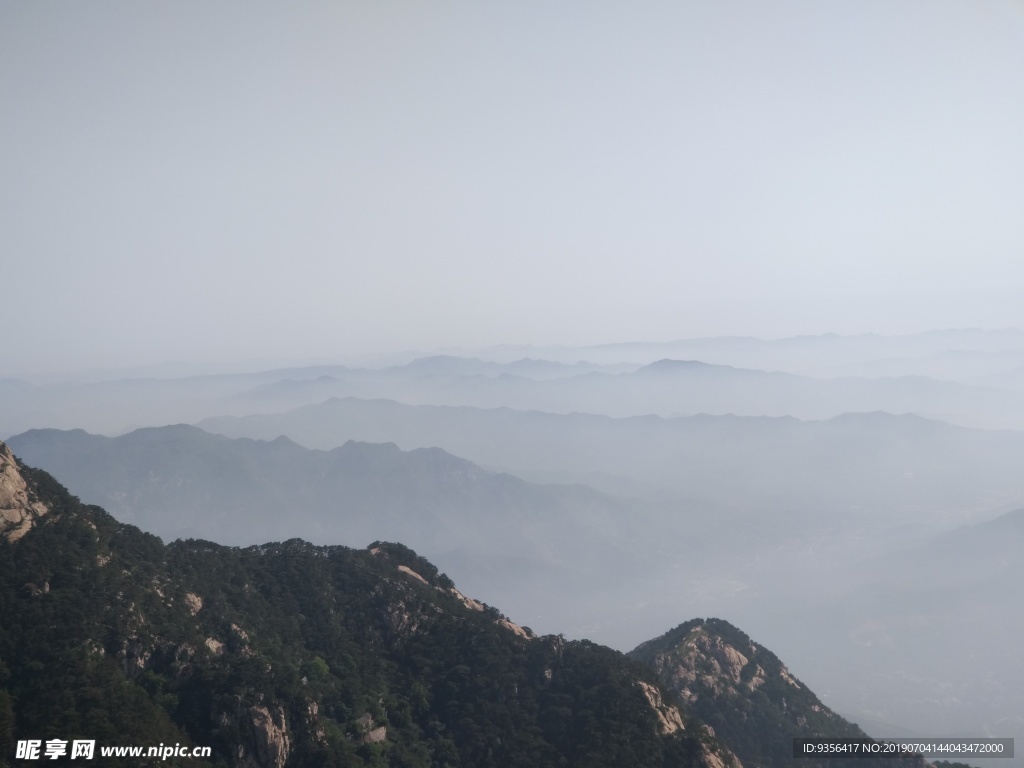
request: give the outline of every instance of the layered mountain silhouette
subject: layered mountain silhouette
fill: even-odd
[[[308,447],[329,448],[351,439],[395,443],[405,449],[436,445],[484,466],[500,468],[528,478],[564,482],[584,482],[613,493],[693,502],[688,506],[710,505],[757,520],[765,511],[776,515],[771,523],[789,532],[785,521],[799,515],[799,524],[809,531],[822,525],[844,525],[850,521],[910,526],[907,531],[933,530],[946,514],[987,513],[997,504],[1009,508],[1024,503],[1024,482],[1017,468],[1024,462],[1024,433],[967,429],[917,417],[875,413],[851,413],[823,421],[725,416],[611,418],[585,414],[556,414],[499,409],[407,405],[391,401],[344,399],[303,407],[287,413],[211,419],[199,423],[205,429],[232,437],[271,439],[284,435]]]
[[[143,371],[87,374],[0,381],[0,438],[32,428],[82,428],[107,434],[121,433],[140,426],[197,421],[208,417],[284,411],[336,397],[385,398],[410,404],[513,408],[561,413],[583,412],[609,416],[723,414],[826,419],[852,410],[910,413],[975,428],[1024,428],[1024,342],[1019,331],[987,332],[966,330],[898,337],[829,335],[768,341],[756,339],[700,339],[657,344],[625,344],[583,348],[495,348],[456,355],[438,355],[387,366],[311,365],[238,373],[174,377],[174,366]]]
[[[284,437],[269,441],[224,438],[189,425],[142,429],[113,439],[78,431],[34,430],[10,439],[11,447],[28,461],[54,474],[85,502],[99,504],[118,517],[166,539],[200,537],[240,546],[299,536],[313,542],[361,546],[378,539],[401,539],[433,558],[443,558],[446,566],[490,599],[505,599],[507,605],[522,606],[541,594],[553,580],[575,593],[585,592],[596,600],[602,584],[613,584],[647,569],[650,555],[666,547],[649,541],[653,517],[644,504],[617,499],[580,485],[537,485],[506,474],[488,471],[435,447],[403,451],[393,444],[350,442],[328,451],[306,449]],[[555,602],[545,601],[548,616]]]
[[[274,440],[229,439],[188,425],[141,429],[113,439],[80,431],[32,430],[7,441],[21,455],[61,477],[77,495],[168,539],[193,534],[241,545],[296,532],[315,541],[342,538],[356,544],[402,531],[422,542],[489,546],[478,538],[482,529],[510,552],[543,549],[542,539],[552,537],[565,547],[564,534],[585,535],[584,529],[627,540],[629,527],[619,519],[631,506],[581,485],[537,485],[506,474],[488,471],[435,447],[403,451],[392,443],[377,444],[349,441],[329,451],[307,449],[282,436]]]
[[[464,405],[486,408],[503,407],[559,413],[581,412],[620,417],[647,415],[735,414],[745,416],[793,416],[805,419],[825,419],[847,411],[886,411],[892,413],[913,413],[966,425],[987,427],[1024,425],[1024,399],[1018,391],[915,376],[869,378],[853,376],[826,378],[708,363],[698,360],[665,359],[623,373],[599,369],[572,375],[551,375],[514,365],[503,366],[455,358],[430,359],[396,369],[350,373],[340,377],[282,381],[239,394],[234,402],[248,405],[252,410],[281,409],[331,397],[383,397],[413,404]]]
[[[1020,702],[1021,665],[1011,649],[1022,628],[1005,606],[1020,602],[1020,582],[1013,576],[1014,550],[1024,546],[1011,525],[973,547],[973,527],[947,532],[972,519],[994,519],[977,530],[995,531],[999,508],[1021,503],[1022,434],[963,429],[910,416],[852,414],[824,422],[726,417],[616,419],[463,408],[414,407],[379,401],[334,401],[296,413],[295,437],[338,435],[338,449],[310,450],[285,439],[229,439],[184,426],[142,430],[113,439],[77,432],[33,431],[11,440],[20,453],[59,476],[79,496],[168,539],[184,535],[244,544],[302,535],[316,542],[363,546],[379,538],[403,540],[435,561],[473,593],[540,629],[601,640],[626,650],[682,615],[723,613],[746,625],[803,665],[809,680],[826,691],[840,692],[844,709],[922,732],[935,722],[946,732],[997,728]],[[577,486],[538,485],[486,469],[437,449],[416,449],[413,438],[446,440],[451,450],[480,450],[492,465],[549,466],[562,479],[596,479],[648,497],[643,503]],[[233,422],[275,436],[288,425],[268,417]],[[587,474],[586,467],[616,468],[633,477]],[[388,444],[343,443],[347,439],[395,439],[407,451]],[[838,658],[853,659],[870,674],[857,676]],[[987,641],[974,650],[979,626]]]

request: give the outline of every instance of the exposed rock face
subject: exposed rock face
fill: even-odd
[[[726,688],[740,683],[742,671],[749,662],[749,658],[717,635],[710,634],[697,626],[681,644],[667,653],[659,653],[655,665],[659,672],[671,681],[685,701],[694,701],[700,694],[701,689],[709,690],[715,694],[721,694]],[[759,683],[754,683],[750,689],[756,688]]]
[[[787,668],[783,666],[779,673],[781,678],[791,685],[796,688],[801,688],[801,684],[792,677]]]
[[[416,632],[420,623],[420,617],[416,614],[410,611],[403,602],[399,601],[386,607],[390,627],[393,637],[399,639],[406,639]]]
[[[283,708],[279,706],[268,707],[264,705],[251,706],[240,715],[244,727],[247,720],[250,733],[249,748],[241,746],[235,764],[237,768],[283,768],[290,752],[290,738],[287,732],[287,725]]]
[[[127,677],[136,677],[144,671],[152,655],[152,649],[147,647],[138,637],[124,639],[117,653],[117,658],[121,663],[123,671]]]
[[[650,705],[658,717],[661,733],[668,734],[685,729],[679,710],[674,706],[668,706],[664,704],[660,690],[656,687],[643,681],[637,681]]]
[[[366,713],[356,720],[356,724],[362,733],[361,739],[362,743],[375,743],[385,741],[387,729],[385,724],[378,726],[370,713]]]
[[[500,618],[495,622],[499,625],[510,631],[517,636],[526,639],[532,639],[536,637],[530,630],[506,619]]]
[[[426,579],[425,579],[419,574],[407,566],[403,565],[399,565],[398,570],[411,576],[417,580],[425,585],[429,585]]]
[[[468,597],[454,587],[450,587],[450,592],[464,605],[474,611],[484,611],[484,605],[478,601]]]
[[[759,665],[755,665],[755,671],[751,679],[747,681],[747,686],[752,692],[760,686],[764,684],[765,680],[765,673],[763,668]]]
[[[726,768],[730,763],[719,754],[713,751],[705,744],[701,750],[701,759],[706,768]],[[742,768],[740,761],[733,755],[729,754],[726,758],[732,757],[731,764],[738,768]]]
[[[786,667],[775,655],[723,620],[710,618],[691,620],[636,648],[628,655],[655,669],[665,686],[680,696],[682,713],[711,725],[717,738],[730,746],[744,763],[775,768],[791,764],[792,738],[802,736],[859,737],[864,734],[856,725],[847,722],[824,706]],[[700,758],[706,768],[721,768],[731,762],[728,754],[711,749]]]
[[[0,441],[0,535],[13,542],[19,539],[32,528],[38,518],[44,515],[49,511],[46,505],[35,498],[21,474],[14,457],[9,448]]]
[[[203,599],[194,593],[189,592],[184,596],[184,601],[190,612],[194,616],[203,608]]]

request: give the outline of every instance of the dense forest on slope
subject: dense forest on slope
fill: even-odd
[[[168,544],[73,498],[48,474],[8,462],[3,471],[23,477],[29,498],[48,509],[22,537],[0,537],[0,760],[12,756],[15,739],[96,739],[98,744],[193,744],[213,747],[213,761],[188,760],[188,765],[289,766],[691,766],[732,760],[730,753],[694,721],[684,723],[650,670],[616,652],[589,642],[534,637],[492,609],[462,596],[438,569],[399,544],[378,544],[365,551],[317,546],[295,540],[238,550],[195,539]]]
[[[96,739],[98,746],[180,744],[212,747],[211,760],[173,758],[164,764],[280,768],[287,766],[682,766],[709,768],[749,766],[826,768],[839,762],[791,759],[793,736],[864,736],[861,730],[827,709],[772,653],[723,620],[695,618],[626,654],[589,642],[539,636],[462,593],[436,567],[402,544],[376,542],[364,550],[310,544],[298,539],[237,549],[199,540],[162,541],[70,495],[51,475],[23,466],[0,442],[0,765],[7,765],[17,739]],[[922,761],[883,762],[886,768],[920,768]]]

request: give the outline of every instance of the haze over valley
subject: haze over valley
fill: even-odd
[[[168,540],[191,537],[244,546],[291,538],[359,547],[380,539],[401,541],[435,562],[464,589],[538,632],[590,638],[625,651],[687,616],[723,615],[800,664],[801,675],[838,710],[899,731],[997,733],[1021,724],[1007,713],[1024,711],[1018,684],[1024,669],[1011,647],[1022,627],[1015,567],[1022,535],[1024,431],[958,426],[919,413],[856,409],[876,380],[852,378],[832,395],[834,413],[816,420],[775,413],[776,403],[804,401],[807,381],[830,381],[774,373],[771,401],[750,397],[746,372],[733,390],[728,381],[751,348],[780,350],[779,369],[798,344],[805,366],[811,353],[839,362],[850,347],[884,356],[899,344],[908,359],[970,360],[943,380],[895,379],[920,388],[969,379],[984,355],[1015,365],[1012,351],[1021,333],[976,331],[921,334],[919,356],[912,357],[913,338],[829,336],[771,343],[703,340],[688,345],[717,351],[719,363],[673,362],[659,356],[686,343],[620,346],[631,362],[567,360],[596,350],[562,350],[561,360],[501,360],[507,349],[482,350],[477,357],[434,356],[382,367],[318,366],[215,376],[29,385],[61,405],[47,410],[70,423],[128,424],[136,415],[186,406],[196,424],[96,431],[36,428],[6,438],[22,460],[54,473],[77,496]],[[566,412],[520,407],[550,384],[585,387],[596,383],[608,407]],[[738,408],[692,415],[621,415],[626,402],[697,402],[700,388]],[[354,382],[355,395],[335,396],[342,381]],[[985,627],[986,651],[977,650],[978,627]],[[637,361],[641,348],[657,360]],[[935,351],[941,337],[952,349]]]
[[[1024,579],[1024,144],[1024,5],[1008,1],[651,3],[490,6],[357,3],[266,5],[0,4],[0,305],[0,768],[26,740],[124,733],[142,741],[214,745],[209,767],[647,765],[653,768],[794,768],[786,746],[797,735],[1024,737]]]

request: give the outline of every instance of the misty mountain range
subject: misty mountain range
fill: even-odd
[[[445,356],[415,359],[407,363],[376,368],[324,365],[176,378],[73,379],[42,376],[38,381],[0,380],[0,438],[33,428],[81,428],[110,435],[149,425],[194,422],[213,416],[269,413],[321,402],[332,397],[385,398],[413,404],[464,405],[621,416],[656,414],[666,416],[708,413],[824,419],[847,412],[883,410],[894,414],[911,413],[967,426],[997,428],[1024,428],[1024,341],[1018,331],[952,331],[906,337],[805,337],[769,342],[749,338],[548,350],[562,357],[541,361],[530,348],[481,351],[488,359]],[[928,370],[929,360],[941,360],[940,370]],[[527,353],[507,360],[511,351]],[[931,378],[921,372],[944,374]]]
[[[205,429],[230,436],[271,440],[283,434],[308,447],[327,448],[351,440],[395,443],[405,449],[435,445],[482,465],[552,482],[585,482],[609,492],[695,506],[727,507],[721,514],[742,518],[768,510],[800,517],[799,523],[819,527],[854,520],[856,525],[882,525],[891,533],[900,524],[927,528],[1024,504],[1024,485],[1017,469],[1024,458],[1024,433],[967,429],[916,417],[884,414],[850,414],[815,423],[795,419],[724,416],[611,418],[586,414],[558,414],[464,407],[412,406],[395,402],[346,399],[308,406],[284,414],[213,418],[199,423]]]
[[[626,572],[640,570],[652,547],[645,534],[653,527],[654,516],[641,505],[610,497],[583,485],[536,485],[507,474],[490,472],[435,447],[402,451],[392,444],[347,443],[328,451],[306,449],[283,437],[270,441],[227,439],[187,425],[143,429],[113,439],[77,431],[34,430],[7,441],[20,456],[60,477],[77,496],[166,539],[201,538],[242,546],[300,537],[317,544],[336,543],[359,547],[381,538],[403,539],[431,556],[462,564],[475,587],[485,573],[496,583],[534,583],[552,579],[577,583],[620,580]]]
[[[211,745],[213,755],[165,762],[183,768],[839,768],[838,760],[793,759],[786,746],[797,733],[1024,737],[1024,578],[1024,226],[1024,6],[1016,2],[740,3],[124,3],[120,3],[0,3],[0,277],[6,320],[0,357],[0,768],[22,762],[29,739]],[[983,765],[913,760],[871,768],[1024,768],[1024,756]]]
[[[364,376],[325,376],[310,380],[284,380],[238,395],[239,401],[258,411],[272,405],[275,409],[328,398],[382,396],[411,403],[500,407],[560,413],[582,412],[621,417],[652,414],[664,416],[702,414],[733,414],[751,416],[790,416],[819,420],[850,411],[912,412],[974,426],[1024,425],[1024,396],[1017,392],[911,376],[871,379],[856,377],[825,379],[706,363],[696,360],[663,359],[629,373],[592,372],[564,377],[536,379],[514,374],[465,373],[461,359],[446,359],[425,374],[405,370],[402,377],[391,375],[372,380]]]
[[[882,722],[903,723],[908,709],[952,729],[965,722],[958,701],[983,695],[972,711],[974,729],[1020,724],[1006,715],[1024,702],[1014,681],[1024,673],[1011,641],[1023,629],[1018,612],[1006,610],[1019,596],[1015,554],[1024,543],[1020,511],[946,533],[924,536],[925,516],[915,538],[900,530],[887,536],[869,516],[787,514],[784,498],[757,517],[727,512],[736,501],[720,497],[718,507],[680,507],[607,495],[583,486],[538,485],[486,470],[437,448],[403,451],[394,445],[349,442],[331,451],[305,449],[284,437],[269,441],[213,435],[191,426],[145,429],[115,438],[51,430],[30,431],[9,441],[14,451],[63,478],[84,501],[109,507],[117,516],[169,538],[188,536],[245,544],[297,536],[361,547],[377,532],[399,533],[415,547],[434,553],[467,589],[544,632],[559,628],[621,645],[682,613],[715,607],[797,653],[804,670],[826,690],[843,685],[847,697]],[[929,429],[965,438],[968,451],[974,431],[912,420],[927,428],[908,450],[943,446]],[[981,625],[987,641],[969,667],[950,669],[943,661],[972,644]],[[883,677],[865,689],[834,666],[838,656]],[[940,475],[922,478],[920,493],[941,495]],[[899,426],[907,417],[874,417],[867,426]],[[854,464],[855,476],[874,486],[864,464]],[[845,440],[866,439],[863,424]],[[884,706],[873,700],[885,689]],[[832,456],[841,465],[853,456]],[[794,490],[790,507],[801,501]]]
[[[176,379],[0,382],[0,422],[14,448],[25,460],[51,471],[83,499],[164,537],[199,536],[229,545],[303,537],[318,543],[358,546],[380,539],[400,540],[438,562],[470,592],[536,629],[597,639],[624,650],[691,615],[723,615],[783,653],[829,705],[893,730],[992,733],[1022,727],[1024,668],[1013,649],[1022,629],[1018,613],[1005,608],[1022,600],[1014,556],[1024,545],[1016,511],[1024,506],[1024,432],[963,426],[968,423],[1014,425],[1021,333],[965,331],[902,337],[807,337],[773,342],[733,339],[551,350],[501,349],[415,359],[377,368],[324,365]]]

